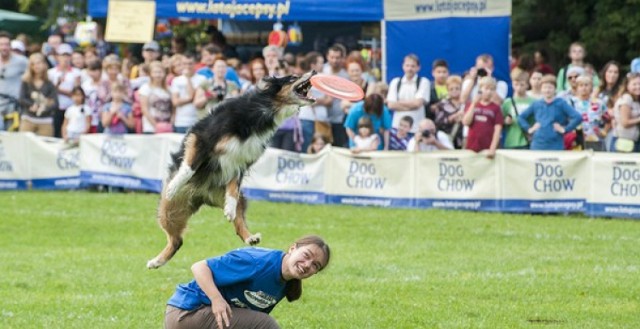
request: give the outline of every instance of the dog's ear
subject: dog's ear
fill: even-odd
[[[256,86],[257,89],[261,91],[267,90],[276,79],[275,77],[271,76],[266,76],[260,80]]]

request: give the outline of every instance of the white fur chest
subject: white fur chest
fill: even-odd
[[[263,153],[265,148],[274,132],[269,132],[258,135],[253,135],[243,142],[234,137],[229,139],[225,145],[222,153],[219,158],[219,162],[221,167],[222,175],[221,180],[225,183],[236,177],[242,172],[247,169],[248,165],[256,161]]]
[[[292,116],[296,113],[300,107],[300,105],[293,104],[295,105],[288,105],[280,109],[277,114],[275,120],[277,128],[278,127],[287,119]]]

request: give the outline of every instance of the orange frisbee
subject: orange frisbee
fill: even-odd
[[[320,91],[328,95],[341,99],[352,101],[358,101],[364,98],[364,92],[360,86],[349,80],[338,76],[322,74],[311,76],[310,80],[311,84]]]

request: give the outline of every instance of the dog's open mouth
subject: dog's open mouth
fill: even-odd
[[[294,88],[294,92],[297,97],[303,100],[311,102],[315,102],[315,99],[309,95],[312,86],[310,81],[310,77],[317,73],[316,72],[312,72],[307,79],[301,82]]]

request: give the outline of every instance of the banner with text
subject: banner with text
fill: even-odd
[[[587,214],[593,216],[620,217],[640,218],[640,158],[637,154],[607,153],[594,153],[590,160],[591,179],[590,184],[591,188],[587,201]]]
[[[137,135],[115,136],[100,134],[91,134],[81,136],[80,156],[81,178],[83,183],[107,185],[127,188],[160,192],[162,188],[162,183],[168,171],[167,167],[169,152],[167,139],[161,135]]]
[[[0,132],[0,190],[23,190],[28,188],[28,182],[30,178],[30,169],[29,153],[24,151],[29,149],[29,141],[26,137],[30,134],[20,133],[12,133]]]
[[[376,152],[354,155],[348,150],[335,147],[329,155],[328,167],[325,176],[325,187],[327,203],[355,205],[391,207],[413,207],[415,181],[414,180],[414,162],[409,153],[401,152]]]
[[[325,198],[324,188],[326,163],[330,147],[326,147],[320,154],[310,155],[284,151],[272,148],[268,148],[259,160],[252,166],[243,180],[242,186],[244,195],[251,199],[274,201],[295,202],[315,204],[325,204]]]
[[[24,137],[28,139],[29,146],[28,150],[31,168],[30,176],[33,189],[74,189],[80,187],[80,181],[79,158],[80,150],[78,145],[72,145],[65,143],[63,139],[36,136],[31,134]]]
[[[496,168],[495,161],[470,151],[447,151],[447,152],[416,153],[416,173],[415,177],[416,187],[416,206],[420,208],[439,208],[473,210],[498,211],[499,207]]]
[[[590,185],[588,162],[591,152],[572,152],[500,151],[498,158],[500,167],[501,179],[500,187],[502,204],[501,209],[507,211],[538,213],[561,212],[583,212]]]

